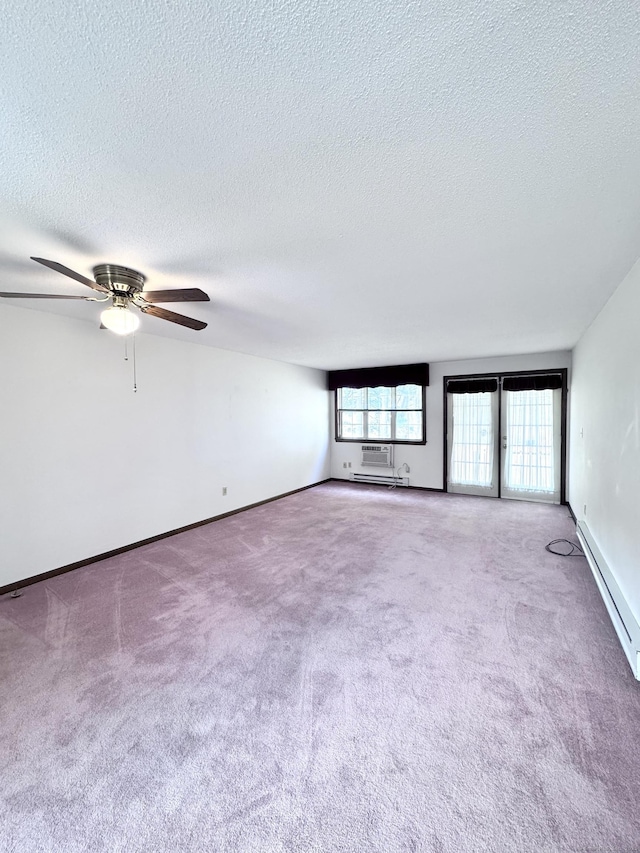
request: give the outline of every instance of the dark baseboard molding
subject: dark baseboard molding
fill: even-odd
[[[573,520],[573,522],[577,524],[577,518],[568,500],[567,502],[566,500],[565,504]]]
[[[0,587],[0,596],[13,591],[104,560],[161,540],[217,521],[315,487],[329,481],[333,478],[327,478],[315,483],[248,505],[163,533],[64,566],[30,577]]]
[[[329,480],[337,482],[351,484],[355,486],[367,485],[376,486],[389,489],[389,484],[379,483],[365,483],[357,482],[342,478],[333,477]],[[441,488],[429,487],[413,486],[409,485],[410,486],[400,486],[397,488],[405,489],[426,491],[444,493],[445,489]]]

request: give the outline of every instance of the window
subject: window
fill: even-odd
[[[425,422],[425,395],[423,386],[414,383],[392,387],[351,388],[341,387],[336,389],[336,440],[349,441],[381,441],[397,443],[426,443]]]

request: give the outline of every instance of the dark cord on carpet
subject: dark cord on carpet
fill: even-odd
[[[566,557],[570,557],[585,556],[583,550],[576,544],[567,539],[561,538],[551,540],[545,547],[546,550],[553,554]],[[569,546],[570,551],[561,551],[555,550],[551,547],[558,544],[563,542],[563,546]]]

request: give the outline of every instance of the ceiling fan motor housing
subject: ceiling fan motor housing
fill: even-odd
[[[145,282],[145,276],[135,270],[122,266],[111,264],[100,264],[93,268],[94,279],[97,283],[107,288],[112,292],[131,297],[141,292]]]

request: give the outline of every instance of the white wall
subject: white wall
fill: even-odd
[[[427,390],[427,444],[414,446],[396,445],[394,449],[394,466],[398,467],[405,462],[410,466],[410,485],[415,486],[443,489],[443,376],[456,375],[567,368],[571,368],[571,352],[554,352],[516,356],[510,356],[430,364],[430,384]],[[359,465],[360,443],[353,443],[332,441],[331,464],[331,477],[348,479],[350,471],[342,466],[351,462],[352,471],[371,473],[371,469],[363,468]],[[332,439],[334,430],[334,418],[332,410]]]
[[[324,372],[149,335],[137,336],[138,392],[132,393],[131,364],[123,362],[123,340],[89,323],[32,310],[0,306],[0,586],[325,479],[329,476],[329,401]]]
[[[640,623],[640,260],[618,288],[575,348],[571,400],[572,408],[571,447],[572,461],[570,477],[571,505],[578,518],[585,520],[636,620]]]

